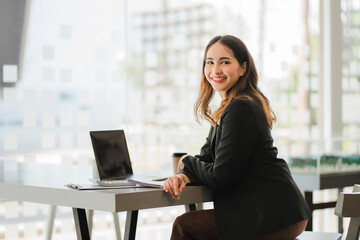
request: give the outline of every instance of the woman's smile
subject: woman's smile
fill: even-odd
[[[221,83],[225,81],[226,79],[226,77],[222,76],[212,76],[211,79],[213,81],[216,83]]]

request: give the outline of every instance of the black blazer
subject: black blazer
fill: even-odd
[[[213,188],[215,217],[219,232],[223,239],[252,239],[260,235],[270,233],[292,224],[309,218],[310,212],[301,192],[293,180],[286,162],[282,159],[277,158],[277,148],[273,146],[273,140],[270,129],[260,104],[255,101],[234,99],[226,108],[221,117],[220,124],[211,128],[205,144],[202,148],[199,155],[186,157],[183,161],[184,165],[184,172],[190,179],[192,183],[204,185]]]

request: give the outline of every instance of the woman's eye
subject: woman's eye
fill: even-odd
[[[227,61],[223,61],[223,62],[220,63],[222,64],[229,64],[231,62]]]
[[[208,61],[205,63],[209,65],[212,64],[214,63],[211,61]]]

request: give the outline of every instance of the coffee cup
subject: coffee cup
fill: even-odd
[[[172,154],[173,164],[173,171],[175,175],[179,170],[178,169],[178,165],[179,161],[182,156],[188,154],[184,152],[176,152]]]

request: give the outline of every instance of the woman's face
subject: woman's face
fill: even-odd
[[[219,42],[217,42],[208,49],[205,60],[204,74],[207,80],[215,91],[218,92],[222,99],[226,99],[226,93],[238,80],[240,76],[244,75],[245,71],[246,71],[245,66],[241,67],[237,60],[234,56],[232,50],[231,50]]]

